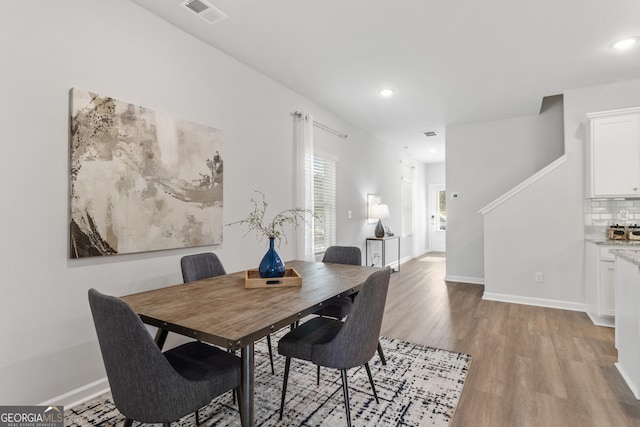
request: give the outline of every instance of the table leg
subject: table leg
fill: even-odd
[[[381,244],[382,248],[381,250],[382,254],[382,260],[381,267],[384,268],[386,267],[386,250],[385,252],[386,246],[386,240],[381,240]]]
[[[365,240],[365,265],[369,266],[368,265],[369,261],[368,256],[368,249],[369,241],[367,240]]]
[[[162,350],[163,346],[164,346],[166,339],[168,335],[168,331],[164,329],[158,328],[157,333],[156,331],[155,341],[161,350]]]
[[[254,369],[254,343],[251,343],[242,348],[241,353],[241,391],[242,395],[241,404],[241,421],[243,427],[254,427],[254,378],[255,374]]]

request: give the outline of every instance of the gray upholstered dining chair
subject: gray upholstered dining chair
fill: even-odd
[[[105,295],[94,289],[88,291],[89,301],[97,335],[113,399],[117,409],[126,417],[125,426],[130,427],[133,421],[148,423],[161,423],[166,427],[188,414],[196,412],[196,421],[199,425],[198,410],[210,403],[212,399],[230,390],[239,391],[241,380],[241,361],[239,357],[213,346],[198,342],[190,342],[171,349],[163,353],[153,339],[136,313],[123,301],[112,296]]]
[[[339,369],[341,372],[347,422],[347,426],[351,426],[347,370],[356,367],[364,365],[368,375],[376,402],[379,402],[370,368],[368,363],[375,353],[379,342],[379,337],[390,278],[390,269],[386,268],[369,275],[354,302],[351,314],[344,321],[322,317],[313,318],[287,333],[278,343],[278,352],[286,357],[285,368],[280,410],[280,420],[283,415],[291,358],[295,358],[310,361],[319,366]]]
[[[326,249],[323,258],[321,262],[354,265],[362,265],[361,260],[361,252],[360,248],[351,246],[331,246]],[[348,315],[352,308],[353,298],[338,298],[331,301],[318,310],[315,314],[322,316],[334,318],[338,319],[342,319]]]
[[[185,256],[181,258],[181,270],[184,283],[186,283],[201,280],[207,278],[214,277],[227,274],[218,256],[214,253],[210,252],[205,253],[202,253]]]
[[[195,281],[227,274],[219,258],[215,253],[207,252],[190,255],[184,256],[180,260],[182,274],[184,283]],[[267,335],[267,342],[269,351],[269,355],[272,374],[275,374],[271,339],[270,335]]]
[[[354,265],[362,265],[361,254],[360,248],[352,246],[329,246],[326,250],[321,262]],[[356,293],[347,298],[336,298],[314,313],[321,316],[339,319],[344,319],[350,312],[357,293]],[[377,350],[383,365],[386,365],[386,359],[381,346],[379,343]],[[319,380],[319,367],[318,369],[318,382]]]

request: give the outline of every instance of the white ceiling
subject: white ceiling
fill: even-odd
[[[426,162],[444,161],[444,127],[455,124],[537,114],[544,96],[559,94],[565,90],[640,77],[640,45],[622,54],[609,48],[615,40],[628,36],[640,36],[640,0],[349,0],[207,0],[230,17],[212,26],[179,5],[182,0],[131,0],[178,27],[321,105],[328,110],[386,141],[406,148],[414,158]],[[382,87],[393,87],[397,92],[391,99],[383,99],[376,94]],[[436,130],[440,136],[427,139],[422,132]]]

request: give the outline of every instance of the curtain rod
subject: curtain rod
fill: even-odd
[[[339,137],[340,138],[345,139],[349,136],[348,135],[340,132],[314,120],[313,125],[327,132]],[[303,113],[297,111],[292,113],[292,115],[299,117],[301,117]]]

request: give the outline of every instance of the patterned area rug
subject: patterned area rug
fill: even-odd
[[[381,337],[381,341],[388,364],[383,366],[376,353],[370,364],[380,402],[376,403],[372,394],[366,371],[363,367],[349,371],[349,384],[352,422],[356,426],[447,426],[454,415],[471,361],[472,356]],[[257,426],[318,426],[327,427],[346,426],[345,414],[340,372],[336,370],[322,369],[320,386],[316,386],[316,368],[310,363],[292,359],[285,411],[282,422],[278,420],[281,389],[285,358],[274,352],[276,375],[271,374],[265,339],[255,344],[256,379],[255,392],[255,417]],[[124,418],[115,407],[110,394],[106,394],[79,406],[65,411],[65,426],[111,426],[122,425]],[[201,426],[240,426],[240,418],[237,406],[233,405],[231,393],[226,393],[201,410]],[[189,415],[171,426],[195,426],[195,415]],[[134,422],[134,426],[151,426],[148,424],[139,424]]]

